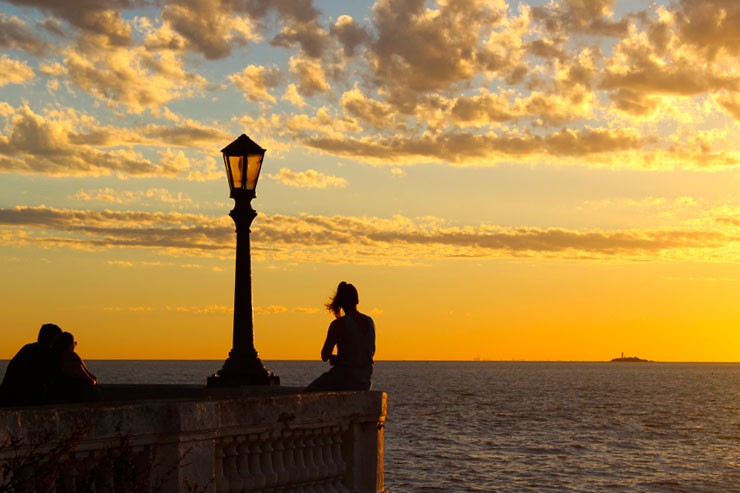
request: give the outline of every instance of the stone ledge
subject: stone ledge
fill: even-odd
[[[303,392],[297,388],[275,387],[244,387],[232,389],[216,389],[195,385],[101,385],[101,401],[92,403],[0,408],[0,430],[31,443],[40,436],[61,437],[83,425],[89,430],[75,452],[83,462],[116,442],[116,438],[122,432],[138,450],[156,450],[168,456],[170,463],[187,451],[191,464],[179,469],[166,490],[176,491],[183,480],[214,485],[210,491],[239,491],[264,483],[265,487],[288,487],[310,478],[318,485],[325,483],[335,490],[342,484],[349,491],[375,492],[383,490],[383,426],[387,410],[387,395],[382,392]],[[273,460],[289,461],[303,453],[308,454],[300,467],[317,467],[313,472],[291,472],[284,465],[279,474],[271,470]],[[0,449],[0,462],[11,451]]]

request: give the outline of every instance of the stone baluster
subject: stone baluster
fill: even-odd
[[[250,468],[250,436],[246,435],[239,438],[237,448],[237,466],[238,472],[242,485],[242,491],[252,491],[254,488],[254,483]]]
[[[300,433],[293,430],[286,430],[285,435],[286,437],[284,442],[285,452],[285,466],[289,476],[289,480],[291,485],[289,489],[290,493],[306,493],[300,482],[303,474],[303,467],[302,453],[299,448],[300,438],[296,435]]]
[[[313,430],[314,444],[314,454],[318,479],[326,479],[329,475],[329,466],[325,460],[324,453],[324,428],[318,428]]]
[[[259,490],[265,487],[266,481],[266,477],[263,471],[261,461],[261,456],[262,450],[259,435],[252,435],[250,440],[249,451],[249,466],[250,474],[254,490]]]
[[[273,447],[273,468],[276,475],[276,482],[279,486],[288,484],[290,480],[290,477],[285,466],[286,448],[285,450],[284,439],[281,433],[277,432],[274,438]]]
[[[248,460],[248,448],[246,455],[244,452],[247,436],[243,435],[239,436],[231,436],[232,441],[230,446],[227,450],[227,452],[233,454],[234,467],[233,476],[229,476],[229,485],[230,491],[243,491],[245,487],[245,479],[242,473],[243,468],[242,463]]]
[[[322,429],[323,432],[321,438],[321,454],[324,458],[324,463],[327,469],[326,474],[327,476],[332,477],[336,476],[339,472],[337,465],[334,461],[334,458],[331,454],[331,445],[334,432],[334,427],[330,426]]]
[[[295,444],[294,452],[297,472],[296,478],[299,483],[303,483],[309,480],[310,472],[309,467],[306,462],[306,450],[305,432],[302,430],[296,430],[294,442]]]
[[[319,455],[319,449],[317,446],[317,442],[316,429],[311,429],[305,431],[306,435],[306,464],[310,471],[309,482],[306,488],[308,492],[315,493],[324,493],[324,485],[321,483],[324,478],[322,474],[321,458]]]
[[[326,481],[324,485],[325,490],[330,493],[338,493],[342,490],[337,487],[339,477],[337,474],[338,467],[334,462],[331,452],[332,433],[333,427],[329,426],[321,429],[320,451],[326,470]]]
[[[321,444],[321,449],[323,461],[327,468],[327,472],[326,473],[328,477],[332,477],[338,475],[338,468],[332,456],[332,449],[333,427],[327,427],[322,429]]]
[[[347,466],[342,454],[342,445],[343,435],[347,428],[346,426],[337,426],[335,434],[333,435],[332,450],[332,456],[334,457],[334,461],[338,466],[338,475],[344,476],[347,471]]]
[[[260,437],[262,441],[262,453],[260,458],[261,460],[262,471],[265,477],[265,488],[273,488],[277,483],[278,477],[273,466],[273,447],[270,438],[270,432],[265,432]]]
[[[337,468],[331,455],[331,449],[332,427],[326,427],[318,430],[318,453],[321,457],[324,471],[323,477],[325,478],[322,488],[328,493],[337,493],[337,490],[334,484],[336,477],[336,472]]]
[[[309,471],[308,480],[312,482],[320,478],[318,473],[316,457],[315,456],[315,444],[313,434],[313,430],[304,430],[304,460],[306,467]]]
[[[214,467],[215,471],[215,491],[218,493],[228,491],[228,481],[224,473],[224,463],[225,459],[224,448],[226,439],[223,438],[216,441],[215,450],[215,463]]]
[[[224,472],[225,476],[228,481],[228,491],[240,491],[242,487],[242,482],[238,470],[238,448],[237,437],[231,436],[228,444],[224,449],[225,458],[224,467]]]
[[[346,464],[343,459],[341,450],[342,436],[342,426],[332,426],[329,438],[330,451],[334,472],[332,473],[335,478],[333,485],[336,491],[340,493],[347,493],[350,491],[344,486],[343,481],[347,468]]]
[[[290,432],[286,430],[283,434],[282,444],[283,450],[283,466],[285,470],[286,478],[286,483],[294,483],[297,477],[297,473],[295,459],[294,439]]]

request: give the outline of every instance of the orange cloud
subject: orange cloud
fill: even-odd
[[[590,0],[586,1],[576,0],[566,0],[561,3],[557,3],[542,7],[533,8],[533,17],[544,24],[548,31],[565,34],[574,32],[585,33],[592,35],[618,37],[626,34],[629,24],[628,19],[613,20],[612,17],[615,0]]]
[[[331,35],[337,38],[343,46],[343,52],[344,56],[350,58],[354,57],[359,46],[366,43],[370,40],[370,35],[363,27],[359,25],[349,15],[340,15],[335,24],[331,26],[330,31]]]
[[[302,58],[298,56],[291,57],[289,65],[290,71],[296,79],[298,91],[303,95],[310,97],[318,93],[328,92],[331,88],[326,79],[326,75],[324,69],[318,61],[308,58]]]
[[[481,44],[505,16],[505,3],[474,0],[461,4],[454,2],[442,3],[437,9],[427,8],[424,2],[399,0],[379,0],[373,7],[373,22],[379,36],[370,46],[372,68],[377,79],[383,84],[399,90],[419,92],[446,89],[453,83],[472,79],[481,65],[492,67],[496,54],[489,48],[482,48]]]
[[[466,257],[477,258],[554,258],[608,260],[639,260],[661,258],[668,260],[695,259],[699,254],[720,261],[735,261],[740,254],[740,237],[733,230],[721,231],[714,229],[638,229],[609,231],[595,230],[570,230],[561,228],[503,227],[492,225],[452,227],[435,218],[413,220],[399,216],[388,218],[331,217],[306,215],[290,216],[276,214],[262,217],[254,224],[252,236],[255,256],[264,259],[290,259],[294,261],[353,262],[360,263],[417,262],[424,259]],[[3,243],[32,243],[83,246],[89,248],[138,247],[175,250],[195,255],[218,251],[231,252],[234,247],[233,227],[227,218],[213,218],[195,214],[68,210],[43,207],[16,207],[12,209],[0,209],[0,227],[26,233],[22,235],[3,236]]]
[[[67,48],[64,53],[65,57],[63,61],[44,64],[39,69],[45,76],[65,79],[75,86],[112,106],[123,105],[129,112],[140,113],[146,109],[160,106],[174,99],[191,97],[205,86],[205,79],[201,76],[185,70],[181,58],[172,52],[151,52],[142,46],[133,48],[115,47],[104,49],[95,46],[84,50],[74,47]]]
[[[7,133],[0,135],[0,172],[31,173],[46,174],[56,176],[104,175],[117,174],[125,176],[179,176],[194,180],[212,179],[215,160],[208,158],[194,162],[181,151],[175,151],[165,148],[159,151],[161,158],[159,165],[145,158],[133,149],[136,144],[156,147],[177,146],[195,148],[199,150],[211,148],[216,153],[220,145],[234,136],[222,130],[205,126],[191,120],[183,120],[171,125],[150,124],[137,129],[118,128],[98,125],[94,118],[70,108],[47,110],[41,115],[26,106],[15,108],[3,102],[0,106],[0,118],[8,119]]]
[[[9,58],[6,54],[5,55],[0,56],[0,87],[9,84],[21,84],[31,80],[35,76],[34,72],[25,62]]]
[[[228,57],[236,47],[244,48],[249,40],[256,38],[255,28],[249,18],[237,15],[229,9],[227,2],[219,2],[215,5],[211,0],[192,0],[188,2],[166,2],[162,10],[162,19],[168,28],[184,40],[184,44],[190,49],[200,53],[208,59],[214,60]]]
[[[347,187],[347,181],[343,178],[323,174],[311,169],[301,172],[296,172],[287,168],[281,168],[279,172],[275,174],[268,174],[267,176],[272,179],[286,185],[302,188],[318,188],[322,189],[336,187]]]
[[[587,129],[582,131],[565,129],[545,136],[534,134],[517,135],[475,134],[461,131],[431,135],[427,134],[415,137],[363,138],[343,138],[319,137],[306,139],[306,145],[341,156],[382,160],[386,162],[425,160],[450,162],[458,164],[493,164],[508,160],[545,156],[566,157],[584,157],[596,154],[603,154],[636,149],[652,144],[654,140],[628,129]]]
[[[133,42],[131,28],[121,15],[121,10],[138,6],[143,6],[145,2],[137,0],[113,0],[100,3],[81,0],[73,0],[62,2],[58,2],[54,0],[13,0],[13,4],[36,8],[47,14],[52,14],[67,21],[71,25],[78,29],[83,37],[87,37],[90,42],[93,38],[99,44],[114,46],[128,46]]]
[[[276,87],[281,79],[281,74],[279,68],[273,67],[268,70],[262,66],[249,65],[241,72],[228,77],[238,88],[245,92],[245,96],[250,102],[263,101],[267,101],[272,103],[276,103],[275,98],[269,93],[269,89]]]
[[[26,24],[26,23],[17,17],[10,17],[0,12],[0,48],[5,49],[14,49],[23,50],[38,55],[42,55],[50,48],[49,44],[39,38]]]
[[[740,52],[740,40],[737,35],[740,30],[740,5],[733,0],[706,0],[699,2],[688,0],[680,0],[675,15],[676,26],[683,42],[701,50],[709,60],[713,60],[722,55],[729,56],[737,56]]]

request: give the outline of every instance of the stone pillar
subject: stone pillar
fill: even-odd
[[[387,411],[387,395],[382,393],[382,411],[381,416],[366,417],[365,419],[354,421],[345,434],[342,447],[342,452],[348,463],[348,469],[345,479],[345,486],[353,493],[375,493],[384,492],[384,424]]]

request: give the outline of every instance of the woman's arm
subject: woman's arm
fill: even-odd
[[[89,378],[93,380],[94,384],[97,384],[97,378],[87,367],[83,360],[80,357],[80,361],[83,371],[87,374]]]
[[[321,351],[321,357],[322,361],[326,361],[330,359],[335,345],[336,345],[337,341],[338,320],[336,320],[331,323],[327,333],[327,336]]]
[[[96,379],[92,378],[83,368],[84,364],[79,356],[75,353],[71,353],[70,355],[62,358],[60,365],[62,372],[66,375],[88,383],[92,385],[96,385]]]
[[[375,329],[374,322],[370,317],[366,317],[368,318],[370,330],[372,334],[371,339],[371,355],[374,356],[376,348],[375,335]]]

